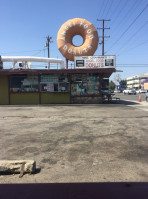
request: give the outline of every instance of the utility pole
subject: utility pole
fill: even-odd
[[[52,39],[52,37],[49,37],[49,34],[46,38],[47,40],[45,44],[45,47],[49,48],[48,49],[48,59],[50,56],[50,51],[49,44],[53,42]]]
[[[110,19],[106,20],[107,19],[97,19],[97,21],[102,21],[102,28],[96,28],[99,29],[97,30],[102,29],[102,37],[101,35],[102,39],[102,56],[104,56],[104,38],[110,38],[110,36],[104,36],[104,30],[107,29],[111,29],[109,28],[105,28],[104,26],[104,22],[107,21],[112,21]]]
[[[45,47],[49,48],[48,49],[48,59],[50,56],[50,48],[49,44],[53,42],[52,39],[52,37],[49,37],[49,34],[46,38],[47,40],[45,44]],[[50,62],[48,65],[48,68],[50,68]]]

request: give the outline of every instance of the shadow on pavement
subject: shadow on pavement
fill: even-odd
[[[120,102],[120,104],[129,105],[139,105],[141,104],[131,101],[120,100],[119,104]]]
[[[1,105],[0,107],[51,107],[66,106],[72,106],[70,107],[79,106],[96,106],[108,104],[112,104],[125,105],[140,105],[137,101],[137,103],[133,101],[121,100],[122,99],[118,100],[114,100],[114,99],[110,101],[106,101],[108,100],[101,102],[103,103],[91,103],[93,104],[88,103],[84,104],[86,103],[78,104],[41,104],[33,105],[29,104],[25,105],[26,104],[22,105]]]
[[[116,105],[114,104],[118,105],[116,104],[121,105],[140,105],[140,104],[133,101],[121,100],[113,100],[111,101],[107,101],[103,102],[104,106],[106,104],[113,104]]]

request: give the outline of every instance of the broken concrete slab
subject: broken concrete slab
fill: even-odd
[[[33,160],[0,160],[0,173],[23,173],[21,174],[26,173],[34,173],[36,169],[36,162]]]

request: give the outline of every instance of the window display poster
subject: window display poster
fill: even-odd
[[[54,92],[54,83],[48,83],[47,86],[47,91],[52,92]]]
[[[95,95],[99,95],[100,85],[98,84],[93,84],[81,83],[77,83],[75,84],[71,84],[71,95],[74,96],[82,96]]]
[[[99,95],[100,88],[100,84],[97,76],[90,75],[88,76],[88,80],[87,91],[88,95]]]
[[[100,85],[95,84],[91,84],[87,86],[87,94],[90,95],[98,95],[99,94],[100,86]]]
[[[77,96],[82,96],[87,95],[87,83],[78,83],[77,86]]]
[[[71,84],[71,95],[74,96],[82,96],[87,95],[86,89],[87,85],[86,83],[74,83],[76,84]]]
[[[93,75],[89,74],[91,75],[87,76],[87,80],[86,82],[86,78],[85,76],[85,81],[82,81],[82,77],[81,76],[81,80],[80,78],[81,82],[76,82],[72,84],[71,85],[71,95],[74,96],[87,96],[91,95],[94,96],[99,95],[100,91],[100,84],[99,79],[97,75]]]
[[[76,96],[77,94],[77,84],[71,84],[71,94],[72,96]]]

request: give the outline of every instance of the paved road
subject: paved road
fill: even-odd
[[[141,101],[145,101],[145,94],[141,94],[131,95],[121,93],[117,93],[114,95],[118,97],[122,100],[126,100],[133,101],[137,101],[138,103],[139,99],[139,95],[141,97]]]

